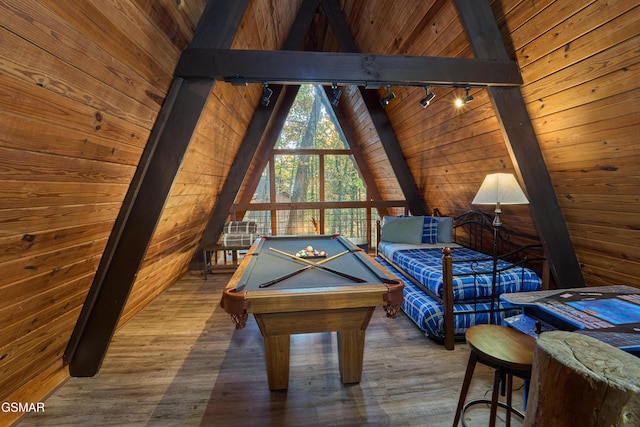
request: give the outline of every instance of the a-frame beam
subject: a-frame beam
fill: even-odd
[[[379,101],[376,91],[367,90],[363,87],[359,87],[359,89],[377,132],[382,145],[412,214],[417,215],[427,215],[427,207],[422,196],[419,191],[414,178],[403,154],[401,148],[385,112]],[[335,0],[323,0],[322,5],[339,44],[342,50],[346,52],[358,52],[359,50],[357,46],[342,12]]]
[[[243,140],[226,179],[202,237],[199,249],[212,246],[218,241],[223,230],[224,224],[232,208],[235,199],[255,157],[264,134],[272,137],[264,145],[275,144],[279,132],[266,131],[268,125],[281,130],[282,125],[278,119],[276,123],[269,124],[275,110],[283,112],[285,119],[297,91],[297,87],[291,86],[279,86],[274,86],[269,107],[259,106],[255,111]],[[253,195],[258,184],[261,174],[258,172],[253,175],[258,178],[253,189],[249,186],[252,184],[248,182],[244,192],[249,196]],[[263,153],[256,166],[256,171],[262,171],[268,160],[263,160],[263,156],[268,159],[268,155]]]
[[[346,113],[339,104],[333,107],[333,113],[348,143],[358,168],[367,188],[367,194],[370,200],[381,201],[382,197],[374,178],[369,168],[365,157],[362,151],[356,135]],[[389,215],[389,210],[383,207],[377,209],[380,218]],[[323,87],[328,98],[331,98],[332,94],[330,87]]]
[[[522,84],[522,79],[516,62],[511,60],[484,60],[480,59],[346,53],[284,51],[204,49],[188,48],[183,53],[176,69],[176,76],[187,78],[212,78],[241,84],[266,82],[278,84],[331,84],[367,86],[381,86],[379,84],[423,86],[427,85],[518,86]]]
[[[236,196],[249,169],[262,137],[266,130],[274,111],[275,106],[279,104],[279,100],[282,89],[280,85],[271,88],[273,92],[269,106],[258,106],[254,112],[247,131],[236,156],[208,222],[199,245],[199,249],[215,244],[219,238]],[[297,49],[301,47],[304,37],[307,33],[319,4],[319,0],[305,0],[301,6],[284,45],[284,49]],[[285,99],[284,103],[293,102]]]
[[[523,98],[519,88],[500,88],[495,87],[487,89],[507,144],[512,161],[526,188],[529,198],[532,217],[545,248],[550,269],[559,288],[584,287],[584,281],[562,213]],[[454,0],[458,12],[475,56],[481,58],[503,60],[509,57],[488,1],[468,0]]]
[[[373,123],[380,138],[381,143],[392,168],[399,185],[405,197],[409,209],[413,215],[428,215],[428,210],[422,195],[419,191],[413,175],[407,163],[399,143],[392,128],[391,124],[384,110],[379,103],[378,94],[374,92],[360,88],[361,95],[369,111]]]
[[[263,171],[267,166],[272,156],[275,145],[299,90],[300,86],[289,85],[291,86],[284,86],[283,92],[278,100],[278,104],[275,109],[268,127],[265,132],[260,143],[260,155],[253,159],[255,171]],[[240,198],[237,198],[235,202],[239,208],[239,210],[234,209],[236,215],[243,217],[256,191],[262,177],[261,173],[256,172],[246,177],[244,181],[245,188]]]
[[[98,372],[119,320],[170,191],[199,119],[215,84],[213,80],[194,79],[187,81],[177,77],[174,81],[156,121],[116,221],[82,310],[63,357],[72,376],[93,376]],[[202,48],[226,48],[230,47],[249,0],[228,1],[220,0],[210,0],[207,4],[190,45]]]

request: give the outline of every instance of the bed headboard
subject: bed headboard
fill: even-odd
[[[520,262],[526,258],[527,266],[535,271],[542,277],[543,282],[548,280],[547,265],[543,246],[538,236],[523,233],[512,230],[502,225],[497,232],[497,249],[498,257],[514,263]],[[454,218],[453,233],[453,241],[461,245],[492,256],[493,252],[494,236],[493,217],[486,213],[476,210],[470,210]]]
[[[453,236],[454,242],[477,251],[492,254],[494,230],[493,223],[493,217],[486,213],[476,210],[470,210],[454,218],[453,225]],[[514,231],[502,225],[498,230],[497,237],[499,254],[506,254],[524,246],[531,246],[532,249],[542,249],[541,242],[537,236]]]

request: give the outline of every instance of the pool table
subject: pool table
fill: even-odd
[[[290,334],[296,334],[337,331],[338,340],[339,370],[343,384],[360,383],[363,363],[365,332],[376,306],[383,306],[388,317],[395,317],[403,298],[403,283],[395,278],[362,250],[346,239],[338,235],[312,235],[308,236],[275,236],[259,237],[250,249],[224,290],[220,304],[230,316],[238,329],[245,327],[249,312],[253,314],[263,336],[269,389],[274,390],[288,389],[290,342]],[[294,254],[310,246],[316,250],[326,252],[326,256],[301,259]]]

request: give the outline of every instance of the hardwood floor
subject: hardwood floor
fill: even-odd
[[[231,275],[213,274],[205,282],[197,272],[190,272],[166,291],[128,323],[115,335],[100,372],[93,378],[71,378],[46,400],[44,412],[27,414],[18,426],[290,426],[451,426],[468,356],[467,344],[458,344],[452,352],[424,337],[418,328],[402,313],[395,319],[387,319],[381,307],[376,309],[367,332],[363,376],[361,384],[342,386],[339,376],[335,333],[292,335],[289,392],[272,392],[268,390],[261,335],[252,316],[246,329],[235,330],[229,317],[218,305],[221,292]],[[478,365],[468,398],[478,398],[490,393],[493,372],[485,366]],[[487,425],[488,409],[481,407],[470,411],[466,419],[469,425]],[[522,391],[514,393],[514,402],[522,402]],[[512,418],[512,425],[520,425],[518,418]]]

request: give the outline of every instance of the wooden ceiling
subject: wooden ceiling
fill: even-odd
[[[418,104],[425,91],[418,87],[394,87],[397,98],[382,111],[370,108],[382,92],[345,87],[340,104],[354,143],[360,148],[384,200],[402,199],[408,185],[415,185],[418,203],[452,216],[473,207],[470,202],[486,174],[501,171],[517,173],[533,203],[528,207],[504,207],[503,222],[526,232],[539,232],[553,249],[566,233],[586,285],[621,284],[636,286],[640,270],[640,153],[636,139],[640,133],[638,5],[627,1],[584,0],[571,2],[511,0],[493,0],[486,10],[496,22],[499,38],[485,33],[486,27],[475,27],[469,1],[384,0],[319,2],[306,29],[293,28],[303,0],[282,1],[252,0],[234,20],[235,1],[209,0],[220,21],[194,38],[207,2],[203,0],[123,0],[116,2],[85,1],[69,7],[64,1],[6,2],[0,8],[0,88],[0,179],[2,183],[0,214],[0,385],[3,401],[36,401],[69,374],[61,359],[93,282],[123,280],[132,286],[124,290],[112,314],[121,325],[186,272],[211,219],[245,189],[235,174],[242,161],[249,176],[256,166],[241,148],[255,125],[269,129],[271,115],[258,106],[262,88],[258,83],[243,87],[207,80],[175,79],[174,72],[186,47],[284,51],[289,34],[301,33],[303,50],[473,59],[497,54],[503,45],[505,58],[518,64],[523,83],[514,95],[507,89],[472,88],[473,102],[458,110],[451,103],[459,88],[434,87],[436,98],[426,110]],[[390,162],[385,140],[394,139],[408,174],[398,175],[396,158]],[[154,145],[170,148],[160,171],[153,172]],[[342,10],[346,27],[331,25],[331,4]],[[201,105],[170,112],[166,107],[197,97]],[[230,181],[239,185],[239,192],[224,190]],[[261,153],[260,142],[253,141],[257,158]],[[350,34],[354,49],[343,46]],[[565,262],[560,248],[556,264]],[[151,171],[152,180],[141,179]]]

